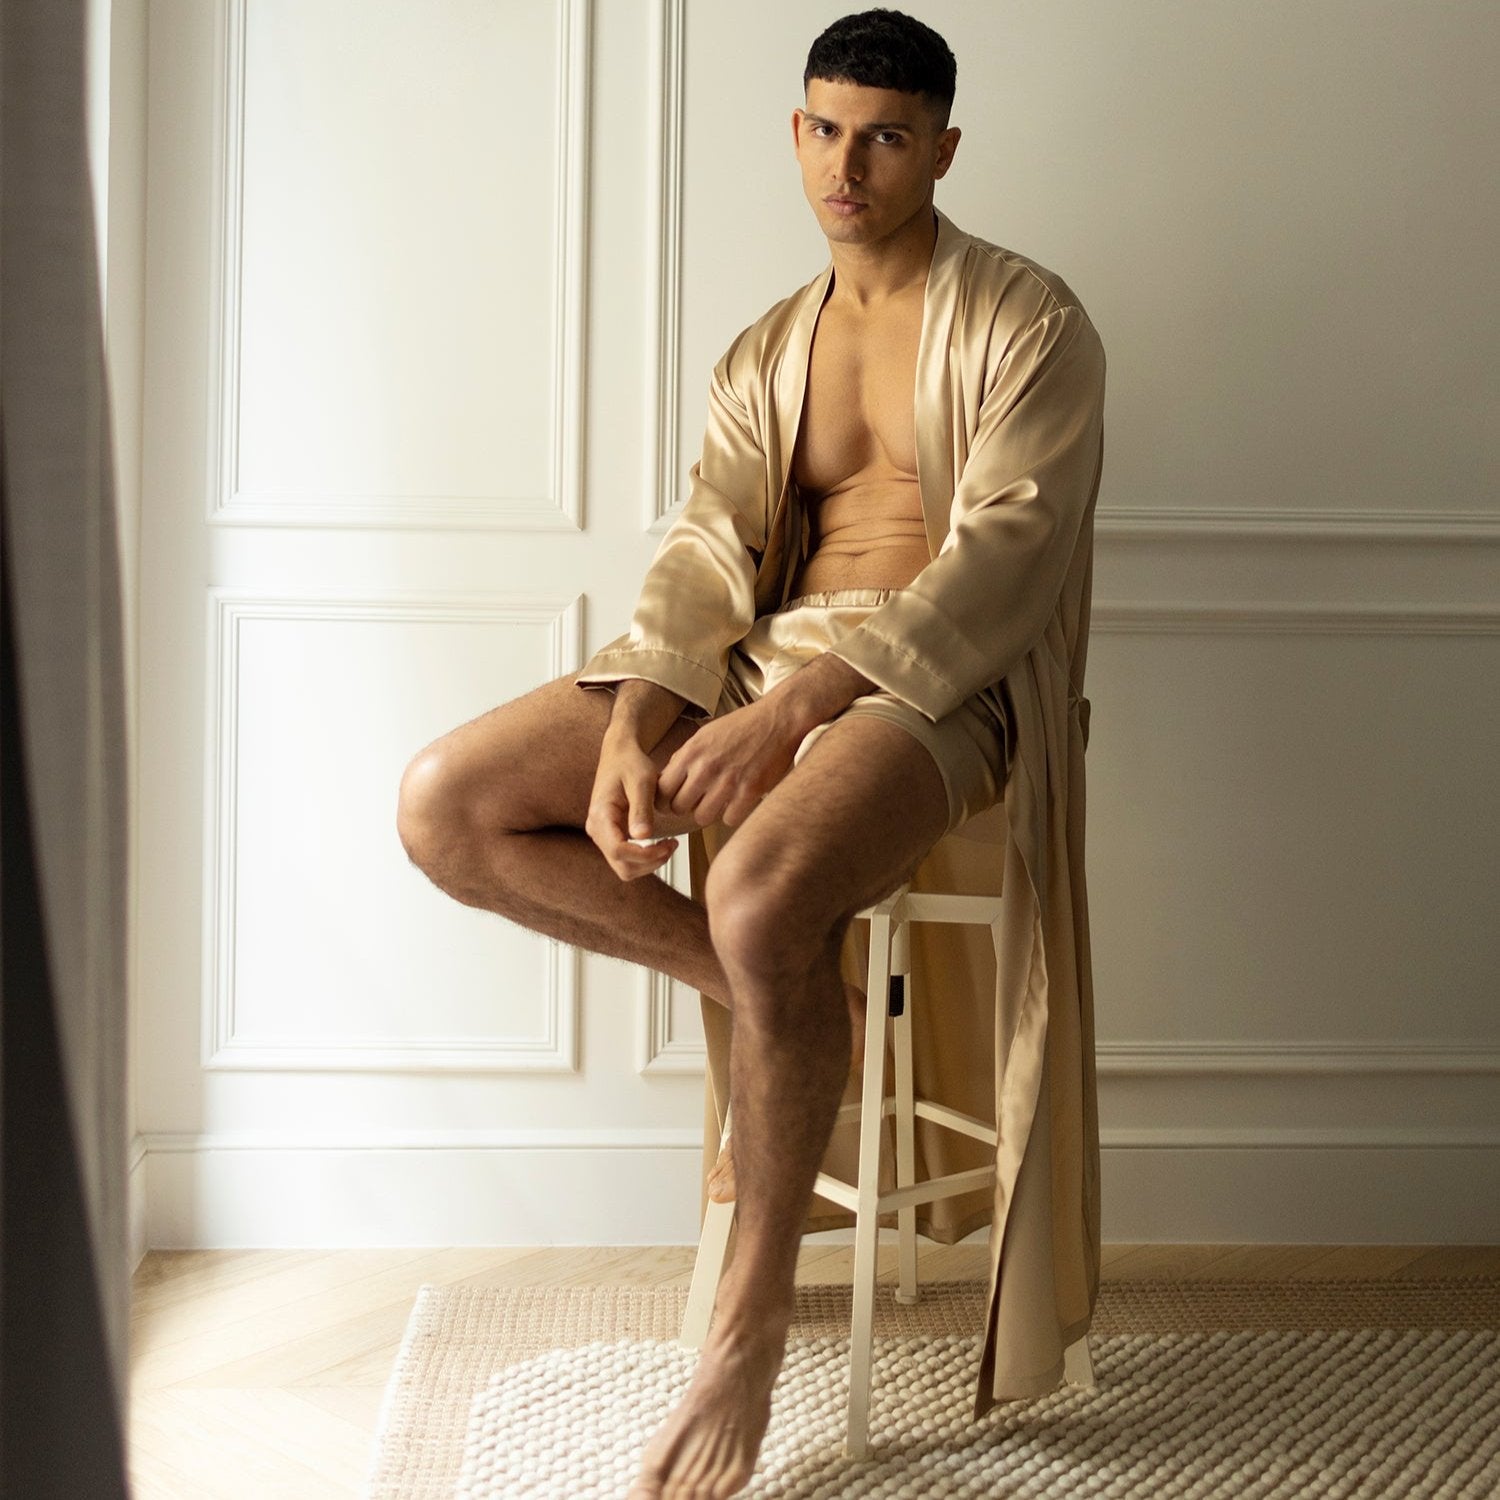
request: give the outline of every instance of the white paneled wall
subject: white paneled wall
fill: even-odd
[[[709,365],[743,324],[821,269],[826,253],[799,190],[788,127],[808,41],[845,6],[772,0],[751,10],[692,0],[151,0],[141,642],[137,1093],[144,1231],[153,1245],[688,1241],[695,1237],[703,1062],[696,995],[629,967],[566,950],[439,896],[407,863],[393,830],[396,783],[406,758],[442,731],[565,670],[618,630],[695,451]],[[938,201],[960,225],[1044,261],[1072,282],[1102,331],[1111,367],[1090,666],[1089,842],[1107,1240],[1488,1241],[1500,1230],[1500,949],[1494,908],[1500,511],[1496,509],[1496,104],[1481,69],[1500,37],[1493,7],[1095,0],[911,3],[956,49],[963,144]]]

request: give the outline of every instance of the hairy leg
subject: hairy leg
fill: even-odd
[[[853,982],[843,981],[850,1021],[851,1041],[850,1075],[855,1078],[861,1077],[863,1068],[866,995]],[[707,1181],[707,1195],[711,1201],[722,1203],[734,1201],[736,1194],[732,1138],[725,1138]]]
[[[926,751],[895,725],[856,717],[835,722],[805,759],[759,806],[716,859],[708,884],[711,932],[734,998],[731,1072],[739,1230],[736,1254],[721,1283],[713,1325],[686,1396],[649,1444],[630,1498],[734,1495],[748,1482],[769,1417],[770,1393],[786,1349],[800,1232],[843,1089],[851,1043],[849,1007],[838,965],[838,948],[852,915],[906,879],[946,827],[947,805],[939,772]]]
[[[726,1004],[728,985],[711,943],[704,908],[654,875],[627,882],[614,873],[582,829],[613,698],[608,692],[580,689],[571,676],[555,680],[450,732],[415,756],[402,779],[397,821],[409,857],[442,889],[466,905],[486,909],[562,941],[659,970]],[[692,732],[693,725],[680,719],[653,753],[659,767]]]
[[[654,876],[622,883],[581,830],[612,699],[608,693],[582,690],[567,676],[462,725],[423,750],[406,769],[399,798],[398,827],[409,854],[440,888],[466,904],[491,911],[563,941],[664,971],[726,1005],[730,997],[701,906]],[[711,1179],[711,1193],[726,1202],[735,1196],[732,1161],[727,1145]],[[689,735],[693,726],[680,721],[653,753],[660,766]],[[863,995],[850,990],[851,1020],[862,1017]],[[854,1067],[858,1067],[863,1028],[854,1024]]]

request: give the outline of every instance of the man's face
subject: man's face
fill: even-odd
[[[930,206],[934,181],[946,174],[959,138],[957,128],[943,128],[932,104],[923,96],[813,78],[807,85],[806,105],[792,114],[793,132],[806,195],[825,235],[835,243],[874,245],[909,223]]]

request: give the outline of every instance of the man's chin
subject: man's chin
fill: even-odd
[[[851,216],[832,215],[825,212],[819,215],[820,227],[831,242],[851,244],[867,243],[881,237],[881,229],[867,212]]]

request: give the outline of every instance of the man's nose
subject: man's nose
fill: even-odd
[[[863,149],[860,142],[846,137],[837,156],[836,167],[840,181],[857,182],[863,177]]]

